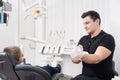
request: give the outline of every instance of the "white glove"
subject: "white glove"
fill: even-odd
[[[76,46],[71,53],[71,57],[74,58],[80,58],[81,59],[82,58],[84,54],[87,54],[83,52],[83,48],[82,45],[78,45],[80,46]]]

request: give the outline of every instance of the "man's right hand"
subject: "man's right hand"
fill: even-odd
[[[73,50],[70,55],[71,55],[72,58],[81,58],[83,55],[83,48],[80,44],[79,46],[76,46]]]

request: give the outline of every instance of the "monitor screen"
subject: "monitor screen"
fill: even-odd
[[[0,12],[0,23],[3,23],[3,14],[4,13]]]
[[[7,13],[3,12],[0,12],[0,23],[7,23]]]

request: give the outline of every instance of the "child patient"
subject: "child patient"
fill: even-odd
[[[23,56],[24,56],[21,50],[18,46],[7,46],[9,47],[5,47],[3,51],[8,53],[14,57],[18,64],[21,64],[23,61]],[[41,68],[45,70],[52,76],[56,73],[60,73],[61,69],[61,66],[59,64],[55,67],[51,67],[53,66],[47,65],[39,68]]]

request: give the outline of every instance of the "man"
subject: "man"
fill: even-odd
[[[99,14],[95,11],[90,10],[92,11],[88,11],[84,13],[83,13],[81,17],[83,18],[83,24],[85,29],[88,34],[88,35],[83,36],[79,41],[77,47],[75,47],[75,48],[71,54],[72,58],[72,62],[74,63],[78,63],[82,61],[83,68],[82,69],[82,74],[79,75],[72,79],[73,80],[110,80],[114,77],[114,73],[112,67],[112,63],[113,55],[115,47],[115,42],[113,36],[109,34],[100,29],[100,25],[101,21]]]

